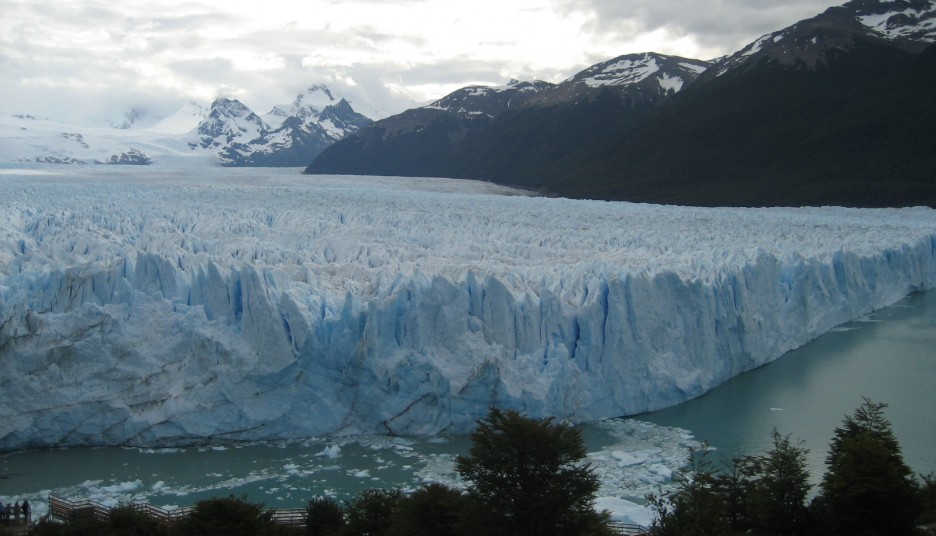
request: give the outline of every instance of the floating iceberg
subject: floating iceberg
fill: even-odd
[[[360,177],[308,177],[281,170],[126,171],[119,168],[0,174],[0,449],[84,445],[182,445],[222,439],[249,440],[314,436],[329,433],[430,434],[467,431],[492,405],[579,422],[654,410],[698,396],[738,374],[769,362],[840,324],[934,285],[936,274],[936,212],[928,208],[888,209],[801,208],[743,209],[688,208],[531,197],[490,184],[449,180]]]

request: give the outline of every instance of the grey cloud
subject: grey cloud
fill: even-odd
[[[834,5],[841,3],[834,0],[728,0],[699,2],[695,0],[556,0],[557,7],[565,13],[582,13],[588,16],[587,29],[598,34],[603,34],[612,39],[626,39],[637,32],[665,29],[678,36],[694,35],[702,45],[714,48],[731,48],[726,53],[737,49],[759,36],[781,29],[798,21],[815,15]]]

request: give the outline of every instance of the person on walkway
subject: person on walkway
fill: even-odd
[[[31,519],[31,507],[28,501],[24,499],[21,507],[24,517],[26,525],[30,525]]]
[[[20,521],[21,510],[21,506],[19,501],[16,501],[16,502],[13,508],[14,523],[15,525],[19,525]]]
[[[9,525],[9,519],[7,516],[7,510],[8,506],[4,505],[1,501],[0,503],[0,520],[2,520],[3,521],[5,525]]]

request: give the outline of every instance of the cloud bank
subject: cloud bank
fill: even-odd
[[[311,0],[300,4],[287,0],[255,2],[188,0],[71,0],[0,0],[0,109],[10,113],[32,113],[71,122],[114,121],[132,107],[154,116],[169,114],[188,100],[207,102],[219,96],[235,97],[262,114],[276,104],[290,102],[300,90],[314,83],[326,83],[341,95],[347,91],[359,101],[373,104],[372,114],[386,115],[434,99],[468,84],[502,84],[511,78],[559,81],[587,66],[624,53],[654,51],[705,59],[729,53],[758,37],[818,13],[835,3],[828,0],[728,0],[695,2],[687,0],[524,0],[509,2],[482,0],[460,5],[441,0],[353,1]]]

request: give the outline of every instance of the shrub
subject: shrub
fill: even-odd
[[[363,492],[355,499],[347,504],[345,509],[346,523],[337,533],[342,536],[381,536],[388,533],[392,513],[402,496],[402,492],[396,489],[371,489]]]
[[[284,531],[273,523],[272,512],[264,509],[262,504],[249,503],[245,497],[239,498],[231,496],[225,498],[212,498],[198,502],[189,514],[174,524],[172,532],[180,536],[211,536],[223,534],[227,536],[256,536],[282,533]]]
[[[309,502],[306,512],[306,534],[309,536],[328,536],[334,534],[340,529],[345,526],[344,513],[343,509],[335,500],[330,497],[317,497]]]
[[[390,536],[460,536],[469,534],[469,528],[473,517],[471,500],[460,490],[436,483],[430,483],[401,498],[392,514]]]

